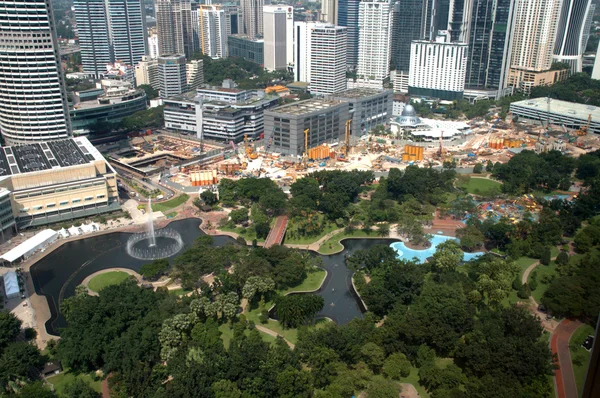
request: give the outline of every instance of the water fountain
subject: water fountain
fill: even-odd
[[[155,260],[169,257],[180,251],[183,247],[184,243],[178,231],[170,228],[165,228],[155,231],[153,223],[151,201],[149,198],[148,203],[148,214],[147,231],[142,233],[138,233],[131,236],[128,240],[126,246],[127,253],[132,257],[142,260]]]

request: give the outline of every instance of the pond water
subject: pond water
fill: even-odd
[[[432,257],[436,250],[436,247],[443,242],[450,240],[458,241],[458,239],[453,237],[440,235],[435,235],[430,239],[431,245],[429,248],[421,250],[417,250],[409,248],[402,242],[395,242],[390,245],[398,254],[398,258],[405,260],[411,260],[416,259],[417,262],[422,264],[430,257]],[[463,261],[469,261],[483,255],[483,252],[477,252],[471,253],[463,252]]]
[[[149,261],[134,259],[126,253],[126,241],[133,234],[121,232],[107,234],[66,243],[33,265],[30,270],[33,283],[36,293],[47,298],[52,317],[46,323],[47,333],[59,335],[59,329],[66,326],[66,321],[59,310],[59,302],[73,295],[77,286],[88,276],[103,269],[118,267],[139,271],[140,267]],[[351,283],[351,272],[346,266],[345,257],[357,250],[366,249],[376,244],[388,245],[394,240],[388,239],[348,239],[343,241],[345,248],[340,254],[322,256],[324,268],[328,271],[328,275],[321,289],[316,293],[324,298],[325,306],[318,316],[331,318],[339,324],[344,324],[356,317],[362,317],[362,310]],[[168,227],[176,230],[181,234],[185,247],[190,246],[197,237],[204,234],[199,228],[201,221],[197,219],[186,219],[172,222]],[[227,236],[214,236],[214,246],[221,246],[235,241]]]

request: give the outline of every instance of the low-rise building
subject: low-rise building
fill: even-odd
[[[332,98],[349,103],[349,114],[352,121],[351,134],[354,137],[358,137],[370,131],[378,125],[386,125],[392,116],[393,106],[393,94],[392,90],[387,90],[367,88],[354,88],[335,94]]]
[[[178,95],[187,91],[187,70],[186,59],[184,55],[163,55],[158,58],[158,80],[161,98],[167,98],[173,96]]]
[[[155,89],[159,90],[158,71],[158,61],[157,59],[144,56],[140,62],[136,65],[135,69],[136,85],[149,85]]]
[[[508,85],[515,88],[524,93],[529,94],[532,88],[538,86],[547,86],[566,80],[570,74],[570,68],[555,70],[537,71],[524,68],[512,68],[509,70],[508,81]]]
[[[97,84],[97,88],[73,93],[73,105],[69,112],[74,134],[79,135],[85,135],[89,133],[92,126],[102,122],[111,123],[119,122],[123,118],[139,111],[147,110],[147,104],[145,91],[141,89],[135,89],[130,82],[115,80],[103,80]]]
[[[12,213],[18,227],[22,228],[72,220],[76,218],[91,216],[120,209],[116,180],[116,172],[94,146],[84,136],[64,140],[0,148],[0,187],[10,192],[10,198]]]
[[[265,140],[268,144],[270,150],[286,155],[299,156],[307,150],[325,143],[334,143],[344,138],[345,124],[350,117],[349,110],[349,103],[337,100],[310,99],[276,107],[265,112]],[[304,131],[308,129],[308,147],[305,146],[305,136]]]
[[[264,65],[264,39],[259,39],[251,38],[248,36],[240,34],[232,35],[227,38],[228,42],[228,53],[230,57],[239,57],[258,64],[260,65]]]
[[[196,137],[224,141],[240,142],[247,135],[252,138],[258,138],[264,131],[264,111],[277,105],[279,97],[275,95],[271,96],[266,96],[263,91],[250,91],[234,89],[212,87],[208,87],[173,97],[164,100],[164,116],[166,129],[195,135]],[[239,101],[232,100],[239,97]]]

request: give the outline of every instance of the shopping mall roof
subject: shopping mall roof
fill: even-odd
[[[600,107],[589,105],[576,103],[543,97],[538,98],[529,99],[512,103],[510,108],[522,108],[531,110],[542,113],[548,112],[561,115],[587,120],[589,115],[591,115],[593,120],[597,121],[600,120]]]
[[[0,148],[0,177],[65,167],[80,165],[103,159],[99,152],[95,149],[87,139],[83,137],[78,137],[69,139],[36,143],[25,145],[4,147]]]
[[[316,99],[310,99],[302,101],[295,102],[288,104],[279,106],[275,108],[269,110],[268,112],[280,113],[284,114],[297,115],[301,115],[324,110],[329,108],[333,106],[339,105],[342,101],[336,101]]]

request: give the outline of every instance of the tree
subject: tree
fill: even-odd
[[[0,358],[0,383],[4,388],[8,387],[8,383],[17,380],[31,380],[31,376],[36,374],[43,368],[43,359],[37,347],[25,342],[12,342],[5,347]]]
[[[389,223],[382,223],[384,224],[380,224],[379,223],[377,232],[379,236],[384,237],[389,236],[390,231],[390,227]]]
[[[242,394],[241,392],[235,383],[229,380],[220,380],[213,383],[211,389],[216,398],[241,398]]]
[[[398,398],[401,391],[401,387],[399,386],[397,382],[391,380],[378,377],[373,380],[368,386],[367,391],[367,398]]]
[[[217,197],[213,192],[209,190],[204,190],[200,195],[200,197],[204,202],[205,203],[210,206],[216,204],[218,201]]]
[[[157,98],[158,96],[158,90],[154,89],[152,86],[145,84],[143,85],[139,85],[138,88],[140,88],[144,90],[145,91],[147,100],[151,100]]]
[[[367,342],[361,349],[361,357],[373,372],[378,373],[383,365],[385,354],[382,348],[376,344],[372,342]]]
[[[551,251],[550,247],[545,247],[540,260],[540,263],[544,265],[549,265],[551,260]]]
[[[322,297],[312,294],[291,294],[291,295],[276,297],[275,304],[275,309],[278,319],[284,327],[291,328],[295,328],[313,319],[316,314],[324,307],[324,301]]]
[[[55,396],[48,388],[44,387],[43,383],[39,381],[33,383],[27,384],[21,388],[18,396],[22,398],[54,398]]]
[[[436,246],[436,251],[433,256],[432,266],[434,271],[439,273],[444,272],[450,272],[455,270],[463,259],[463,253],[458,244],[452,240],[448,240]]]
[[[476,163],[473,169],[473,173],[477,174],[481,174],[483,170],[483,166],[482,163]]]
[[[488,172],[492,172],[494,168],[494,163],[490,160],[488,160],[486,164],[486,171]]]
[[[460,239],[460,246],[468,250],[468,251],[472,251],[482,246],[484,242],[484,236],[480,229],[473,225],[467,225],[466,227],[462,228],[456,230],[456,237]]]
[[[312,389],[310,375],[307,371],[300,370],[288,365],[283,371],[277,375],[276,379],[278,394],[279,397],[286,398],[308,398],[312,396]]]
[[[400,353],[393,353],[384,361],[383,368],[383,374],[389,378],[396,380],[409,376],[411,368],[411,364],[404,354]]]
[[[236,223],[234,224],[239,224],[243,222],[248,221],[248,217],[249,213],[248,209],[244,207],[242,207],[242,208],[231,211],[229,215],[232,222]]]
[[[8,343],[12,341],[17,337],[20,332],[22,322],[12,313],[1,311],[0,314],[0,348],[5,347]]]
[[[593,241],[592,237],[583,231],[582,231],[575,236],[574,241],[575,246],[578,252],[583,253],[589,252],[593,246]]]
[[[569,262],[569,256],[568,252],[564,251],[561,251],[558,255],[555,261],[558,265],[562,265],[563,266],[568,264]]]
[[[159,259],[147,264],[142,265],[139,271],[143,278],[149,280],[156,280],[163,275],[169,266],[169,263],[167,259]]]
[[[98,398],[102,395],[97,392],[86,382],[83,379],[77,378],[65,384],[64,389],[64,396],[71,398]]]
[[[475,282],[476,290],[491,303],[500,303],[510,292],[513,280],[519,271],[519,267],[512,261],[506,261],[502,259],[488,255],[470,263],[470,273]]]

